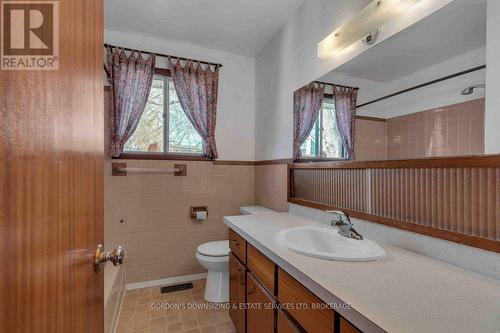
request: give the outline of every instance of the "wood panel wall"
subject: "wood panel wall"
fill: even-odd
[[[311,170],[307,169],[296,169],[294,173],[294,189],[295,197],[315,202],[320,202],[330,206],[363,212],[368,212],[368,199],[366,190],[368,186],[368,176],[366,170],[362,169],[315,169]]]
[[[406,162],[399,167],[396,161],[375,163],[370,161],[364,169],[362,163],[348,164],[343,168],[338,164],[316,166],[295,164],[289,165],[289,202],[301,204],[322,209],[343,209],[353,216],[388,225],[497,252],[500,252],[500,168],[498,155],[476,160],[475,166],[471,161],[464,162],[464,167],[458,166],[457,159],[431,159],[415,167]]]

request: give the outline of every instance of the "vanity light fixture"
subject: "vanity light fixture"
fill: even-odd
[[[326,59],[332,57],[361,39],[367,35],[375,31],[385,24],[389,22],[421,0],[374,0],[365,7],[356,15],[343,25],[330,34],[318,44],[318,57],[322,59]]]

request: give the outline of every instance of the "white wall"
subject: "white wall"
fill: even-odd
[[[459,103],[484,97],[486,92],[482,89],[477,89],[473,94],[465,96],[460,94],[463,89],[473,84],[484,84],[486,79],[486,70],[481,70],[422,88],[379,102],[358,109],[356,114],[384,118],[389,118]],[[481,65],[486,64],[486,48],[480,48],[452,58],[409,75],[387,83],[361,79],[352,77],[333,71],[324,76],[319,80],[335,83],[359,87],[358,105],[400,90]]]
[[[317,57],[317,43],[369,3],[369,0],[336,1],[326,0],[308,0],[294,15],[283,29],[275,36],[271,42],[256,58],[256,160],[267,159],[288,158],[292,156],[293,121],[292,116],[292,100],[293,92],[305,84],[324,75],[348,60],[370,48],[359,43],[355,44],[336,58],[328,60],[322,60]],[[380,38],[380,42],[451,2],[453,0],[421,0],[415,7],[384,28],[384,32]]]
[[[247,57],[201,47],[176,41],[162,40],[144,35],[105,30],[104,34],[106,42],[115,45],[132,48],[219,63],[223,64],[220,73],[218,107],[216,133],[216,140],[220,160],[255,160],[255,59]],[[158,58],[158,67],[164,67],[165,63],[162,58]]]
[[[500,153],[500,66],[500,1],[496,0],[488,0],[487,29],[487,76],[486,80],[487,88],[487,93],[485,115],[485,133],[486,137],[485,144],[485,152],[491,154],[496,154]]]

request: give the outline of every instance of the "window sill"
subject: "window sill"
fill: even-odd
[[[294,163],[300,163],[319,162],[325,162],[344,161],[348,161],[347,159],[339,158],[300,158],[294,160]]]
[[[123,153],[118,157],[112,159],[124,159],[147,160],[171,160],[194,161],[213,161],[213,159],[203,155],[189,154],[175,154],[171,153],[167,154],[161,153]]]

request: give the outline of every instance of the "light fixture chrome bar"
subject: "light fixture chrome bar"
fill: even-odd
[[[421,0],[373,0],[356,15],[343,25],[331,33],[318,44],[318,57],[322,59],[331,58],[340,52],[382,26],[386,24]]]

